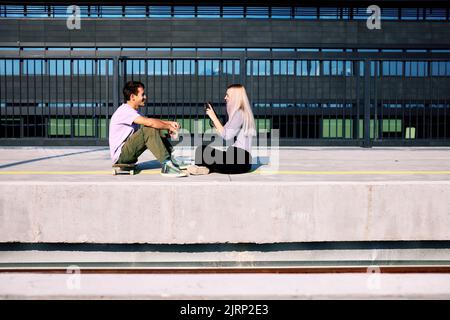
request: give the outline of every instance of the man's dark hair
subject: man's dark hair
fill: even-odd
[[[125,85],[123,89],[123,93],[125,102],[126,102],[130,100],[131,94],[133,94],[137,95],[138,93],[138,88],[141,87],[142,89],[146,89],[145,88],[144,84],[138,81],[128,81]]]

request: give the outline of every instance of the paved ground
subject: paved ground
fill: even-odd
[[[190,176],[189,178],[177,179],[172,183],[203,182],[252,181],[256,182],[269,181],[274,182],[327,181],[450,181],[450,147],[389,147],[368,149],[357,147],[305,147],[285,148],[281,147],[279,150],[253,151],[254,158],[253,172],[241,175],[233,175],[211,174],[207,176]],[[141,181],[150,182],[167,181],[166,177],[159,176],[160,166],[150,152],[145,152],[139,160],[141,172],[134,176],[112,176],[108,147],[0,147],[0,181],[40,181],[109,182],[118,181],[137,182]],[[192,157],[192,149],[178,149],[177,154],[184,157]]]

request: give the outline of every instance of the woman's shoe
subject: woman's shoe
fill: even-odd
[[[187,167],[187,172],[192,175],[206,175],[210,173],[209,168],[205,167],[206,166],[191,165]]]

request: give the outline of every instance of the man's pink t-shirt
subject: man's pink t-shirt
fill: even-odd
[[[123,145],[128,137],[138,130],[140,126],[132,122],[138,117],[142,115],[138,111],[134,109],[128,104],[124,103],[116,110],[112,116],[110,123],[109,130],[109,141],[110,153],[113,164],[117,162],[119,158],[121,151]]]

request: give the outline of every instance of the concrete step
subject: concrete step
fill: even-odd
[[[115,177],[111,174],[107,148],[5,148],[1,149],[0,182],[0,242],[47,243],[136,243],[163,244],[242,243],[326,242],[331,241],[401,241],[450,240],[450,148],[383,148],[363,149],[354,147],[342,148],[280,148],[255,158],[255,172],[236,176],[215,174],[168,180],[159,175],[159,166],[149,152],[143,155],[144,170],[139,175]]]

